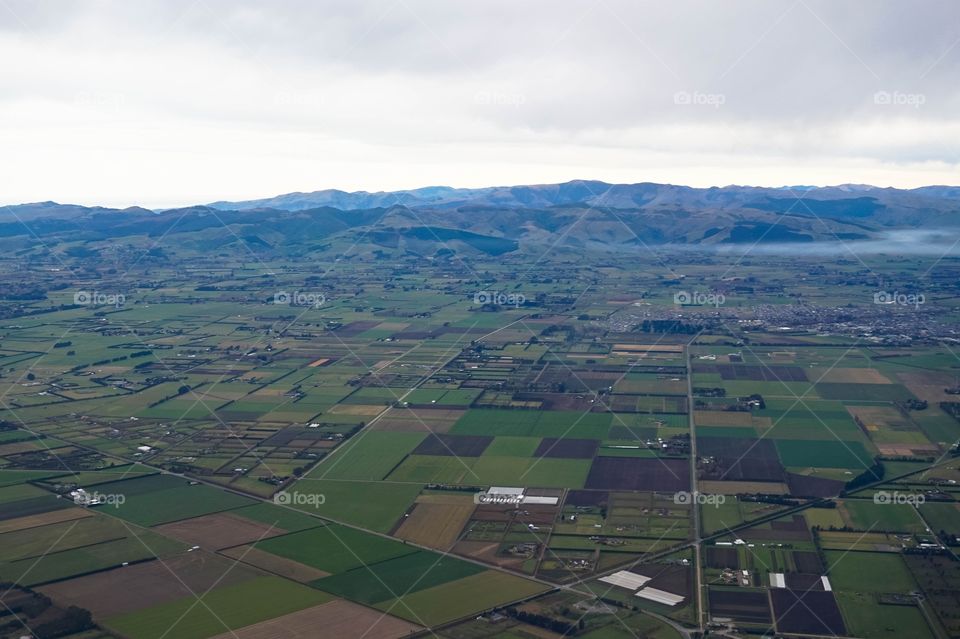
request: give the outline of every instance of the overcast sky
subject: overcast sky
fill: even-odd
[[[217,0],[103,1],[0,0],[0,203],[52,200],[85,204],[167,206],[328,188],[386,190],[432,185],[472,186],[556,182],[583,177],[618,182],[658,181],[698,186],[869,183],[886,186],[960,183],[960,2],[789,0],[678,2],[408,0],[318,2]]]

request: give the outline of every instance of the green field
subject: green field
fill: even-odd
[[[125,499],[119,507],[110,510],[109,514],[143,526],[151,526],[254,504],[254,500],[199,484],[192,485],[188,480],[167,475],[155,475],[147,477],[105,483],[97,486],[97,492],[107,495],[123,495]]]
[[[404,544],[335,524],[325,526],[264,540],[257,543],[255,548],[297,561],[332,574],[338,574],[362,566],[373,564],[416,552],[415,548],[405,546]]]
[[[910,637],[920,639],[935,639],[936,635],[931,630],[922,611],[918,607],[894,605],[879,605],[872,596],[848,592],[840,592],[836,594],[837,601],[841,608],[849,633],[854,636],[872,639]]]
[[[376,480],[383,479],[427,436],[423,433],[365,431],[347,442],[333,455],[317,468],[312,476],[324,479]]]
[[[498,223],[488,207],[471,212],[493,241],[436,225],[465,211],[443,205],[421,224],[402,206],[340,213],[323,207],[278,215],[267,208],[229,214],[227,235],[212,216],[189,211],[181,222],[202,227],[190,235],[154,223],[175,214],[130,211],[144,230],[108,242],[85,212],[40,247],[14,223],[0,233],[5,289],[0,296],[0,378],[7,414],[0,419],[0,580],[70,594],[95,581],[135,591],[130,575],[171,568],[203,598],[127,600],[108,588],[85,601],[106,633],[132,637],[203,637],[220,634],[336,598],[408,620],[445,639],[533,639],[584,619],[565,635],[592,639],[677,638],[668,622],[696,629],[696,583],[734,589],[735,570],[749,570],[749,590],[768,594],[770,572],[828,574],[852,637],[930,636],[921,609],[880,598],[924,589],[925,606],[952,628],[960,593],[948,557],[908,553],[943,531],[960,534],[960,461],[950,457],[960,424],[948,411],[960,366],[945,339],[958,324],[955,259],[726,254],[727,237],[691,225],[686,244],[725,249],[654,255],[637,250],[594,252],[585,231],[615,238],[627,230],[605,208],[554,251],[530,251],[541,231]],[[631,567],[640,572],[663,571],[658,587],[686,595],[682,606],[657,606],[596,580],[600,573]],[[873,287],[881,281],[921,281],[934,305],[910,310],[873,305]],[[777,454],[762,465],[746,458],[741,473],[767,482],[722,479],[746,441],[770,440]],[[558,496],[560,503],[476,504],[475,493],[493,486],[524,487],[528,497]],[[73,305],[74,290],[110,282],[123,287],[127,305]],[[492,622],[482,613],[532,596],[529,610],[555,623]],[[695,286],[725,291],[729,309],[676,305],[673,294]],[[692,506],[675,500],[695,472],[699,491],[723,493],[726,501]],[[430,434],[447,435],[470,456],[415,453]],[[937,488],[921,507],[873,502],[876,490],[919,494]],[[846,485],[879,458],[886,468],[885,485],[862,490]],[[529,303],[519,307],[474,303],[479,290],[523,293]],[[122,500],[81,511],[68,495],[77,486]],[[316,309],[277,302],[279,291],[317,291],[327,300]],[[536,225],[560,223],[582,211],[578,206],[545,207]],[[696,518],[706,539],[702,566],[690,548]],[[592,591],[620,604],[584,615]],[[494,254],[487,249],[513,232],[521,247]],[[671,480],[652,459],[669,459],[685,471]],[[682,212],[660,208],[654,216],[684,226]],[[829,229],[855,232],[852,220],[829,217]],[[538,459],[536,452],[546,438],[568,439]],[[349,628],[351,635],[377,635],[377,626]],[[26,221],[45,235],[46,216]],[[300,632],[313,637],[334,631],[319,626]],[[235,568],[217,585],[220,564]],[[383,226],[355,225],[386,215]],[[583,488],[593,468],[598,489]],[[433,242],[430,233],[447,236],[448,247]]]
[[[368,604],[373,604],[450,582],[482,572],[484,568],[452,557],[421,551],[363,566],[312,582],[314,586],[338,596]]]
[[[531,581],[493,571],[485,571],[456,581],[417,591],[378,603],[376,607],[389,613],[421,624],[435,625],[470,614],[472,611],[490,608],[530,596],[543,591],[544,586]]]
[[[156,639],[173,636],[189,639],[201,639],[241,628],[255,623],[322,603],[331,599],[327,594],[277,577],[267,576],[253,579],[234,585],[221,587],[199,595],[199,599],[191,597],[108,619],[105,623],[107,627],[134,639]]]
[[[611,416],[602,414],[570,412],[564,411],[542,411],[471,409],[455,424],[451,432],[456,434],[528,437],[560,437],[601,439],[605,437],[611,422]]]
[[[324,501],[320,506],[304,505],[296,506],[312,514],[355,525],[379,532],[387,532],[414,501],[424,485],[418,483],[396,483],[328,480],[317,480],[309,477],[296,484],[296,491],[301,494],[322,495]]]
[[[916,584],[909,570],[899,554],[826,551],[825,555],[829,568],[829,577],[834,590],[849,592],[864,593],[898,592],[902,593],[909,592],[916,588]]]
[[[532,457],[542,439],[538,437],[529,437],[499,436],[494,438],[493,442],[486,448],[483,454],[484,456],[499,457]]]
[[[842,502],[842,508],[848,512],[854,529],[858,530],[876,532],[905,532],[920,533],[924,532],[925,527],[913,506],[908,504],[888,503],[876,504],[872,500],[858,499],[847,499]]]
[[[872,458],[861,443],[853,441],[844,442],[833,440],[786,440],[776,439],[775,443],[782,462],[784,466],[792,467],[844,468],[853,470],[858,474],[868,468],[873,462]]]

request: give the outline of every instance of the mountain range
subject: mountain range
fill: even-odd
[[[205,251],[241,241],[258,250],[283,250],[339,236],[362,238],[370,246],[429,255],[442,251],[504,253],[543,243],[574,248],[621,249],[649,245],[718,245],[748,243],[795,243],[876,239],[893,230],[939,230],[960,228],[960,186],[928,186],[909,190],[862,185],[770,187],[731,186],[704,188],[652,183],[614,184],[577,179],[566,183],[468,189],[437,186],[403,191],[377,192],[328,190],[286,194],[260,200],[224,201],[166,210],[92,207],[46,202],[0,207],[0,240],[22,243],[41,238],[44,242],[93,243],[132,236],[177,237],[178,241]]]

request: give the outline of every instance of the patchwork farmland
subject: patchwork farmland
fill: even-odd
[[[324,284],[325,305],[315,308],[274,303],[275,290],[301,290],[314,271],[307,262],[280,262],[266,279],[257,264],[233,261],[230,271],[207,272],[202,256],[192,256],[190,273],[158,267],[162,288],[133,287],[124,307],[54,307],[0,323],[0,362],[6,405],[0,426],[0,581],[18,585],[10,597],[49,597],[56,611],[83,610],[94,637],[305,637],[317,626],[344,637],[472,637],[611,636],[689,637],[704,632],[869,637],[950,635],[958,580],[951,550],[960,534],[958,433],[952,353],[934,342],[895,346],[841,334],[746,330],[738,308],[719,318],[685,317],[654,325],[637,314],[674,309],[657,279],[635,279],[629,264],[604,272],[614,286],[587,286],[589,273],[573,263],[551,262],[524,306],[500,307],[473,303],[474,276],[452,263],[440,268],[410,256],[405,273],[367,253]],[[525,261],[511,257],[481,264],[490,277],[502,282]],[[680,266],[691,277],[707,277],[705,266]],[[563,292],[582,283],[586,291],[574,300]],[[755,268],[757,278],[780,277]]]

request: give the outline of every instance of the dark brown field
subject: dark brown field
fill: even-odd
[[[589,489],[614,490],[632,490],[670,492],[689,490],[690,480],[688,462],[683,459],[642,459],[611,457],[599,457],[592,464],[585,486]]]
[[[416,455],[423,455],[469,457],[479,457],[493,440],[493,436],[431,434],[422,441],[412,453]]]
[[[599,442],[593,439],[555,438],[544,438],[540,443],[534,454],[536,457],[582,459],[592,459],[596,452]]]
[[[761,590],[720,590],[712,588],[709,591],[709,609],[712,617],[728,617],[738,621],[748,623],[769,624],[773,621],[766,592]]]
[[[841,636],[847,634],[842,615],[832,592],[817,591],[797,592],[783,588],[775,588],[770,591],[778,631],[788,633],[811,635],[822,635]]]

